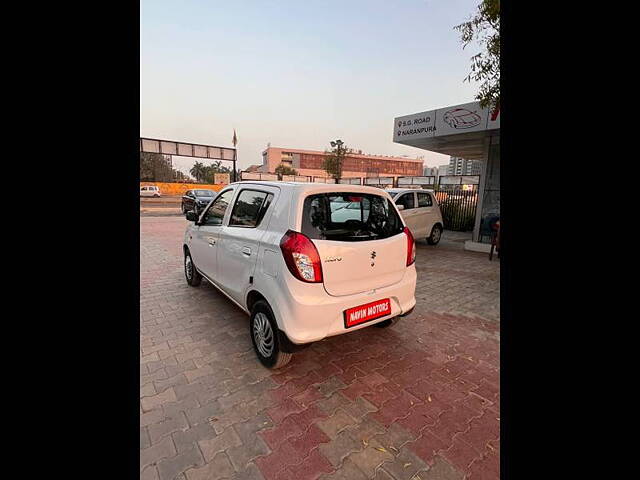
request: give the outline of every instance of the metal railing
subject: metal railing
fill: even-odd
[[[399,188],[414,188],[433,189],[436,183],[436,176],[406,176],[404,177],[398,177],[396,183]]]
[[[313,182],[316,183],[327,183],[329,184],[336,183],[335,179],[330,177],[326,177],[314,176],[313,178]]]
[[[311,176],[297,175],[282,175],[282,181],[297,182],[311,182]]]
[[[440,176],[436,184],[436,176],[397,177],[353,177],[341,178],[338,183],[343,184],[366,185],[381,188],[394,188],[392,187],[434,190],[436,198],[439,203],[445,229],[456,231],[473,231],[478,204],[478,197],[480,177],[476,176],[448,175],[450,176]],[[241,180],[293,181],[319,183],[336,183],[332,177],[290,175],[283,175],[280,180],[278,174],[257,172],[241,172],[240,176]]]
[[[274,181],[278,181],[279,179],[277,174],[258,172],[241,172],[240,177],[241,180],[255,180]]]
[[[441,210],[445,230],[462,231],[472,231],[474,227],[478,203],[478,199],[479,185],[459,184],[440,184],[435,190],[435,195]]]
[[[338,183],[343,184],[347,184],[362,185],[362,178],[360,177],[351,177],[347,178],[341,178]]]

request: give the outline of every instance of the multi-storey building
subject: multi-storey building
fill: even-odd
[[[481,171],[481,162],[476,160],[469,160],[459,157],[455,157],[451,156],[448,168],[448,175],[480,175]],[[442,172],[440,175],[444,175]]]
[[[351,151],[346,154],[343,166],[343,177],[382,177],[419,176],[423,175],[423,159],[364,154],[360,151],[356,152]],[[262,172],[274,172],[277,167],[282,164],[295,168],[299,175],[318,176],[324,177],[328,176],[322,166],[327,152],[319,151],[272,147],[268,147],[263,153],[263,163],[258,170]]]

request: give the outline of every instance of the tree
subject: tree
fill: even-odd
[[[500,0],[482,0],[475,15],[468,21],[453,27],[461,33],[461,40],[464,48],[476,39],[483,50],[471,57],[471,71],[464,81],[473,81],[481,82],[476,98],[483,108],[488,106],[492,108],[499,107],[500,99]]]
[[[342,140],[330,141],[332,148],[329,152],[325,151],[326,156],[323,165],[323,169],[332,177],[336,180],[336,184],[341,179],[344,163],[344,159],[347,153],[347,149]]]
[[[190,174],[195,178],[197,182],[202,182],[205,177],[206,169],[206,168],[202,162],[196,161],[192,168],[190,170]]]
[[[172,168],[170,158],[158,153],[144,152],[140,152],[140,180],[143,181],[172,182],[176,175],[176,171]]]
[[[283,175],[298,175],[298,174],[297,170],[285,164],[281,164],[276,167],[275,172],[277,174],[281,177]]]
[[[206,183],[214,184],[214,173],[231,173],[231,169],[227,167],[222,166],[221,161],[216,161],[212,163],[208,167],[204,167],[204,179]]]

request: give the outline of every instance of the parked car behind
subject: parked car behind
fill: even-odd
[[[388,189],[387,191],[392,197],[399,208],[402,216],[415,238],[425,238],[430,245],[434,245],[438,244],[441,238],[443,230],[443,221],[441,212],[435,194],[432,190],[400,189]]]
[[[266,367],[277,368],[289,362],[293,353],[313,342],[373,325],[387,327],[398,317],[407,315],[415,308],[416,269],[414,264],[416,251],[413,237],[389,195],[381,189],[365,186],[308,183],[244,181],[231,184],[221,191],[199,216],[191,210],[186,213],[188,223],[183,243],[185,276],[189,285],[198,286],[203,277],[250,315],[249,329],[255,352]],[[336,214],[344,204],[351,205],[349,219]]]
[[[161,196],[161,192],[158,186],[153,185],[151,186],[141,186],[140,189],[140,197],[156,197],[156,198]]]
[[[196,189],[192,190],[188,190],[182,197],[181,206],[181,210],[183,214],[190,210],[195,211],[197,215],[205,208],[214,197],[216,193],[215,191],[206,189]]]

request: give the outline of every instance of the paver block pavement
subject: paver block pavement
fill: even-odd
[[[169,458],[173,456],[177,453],[172,440],[171,437],[166,437],[158,443],[140,451],[140,467],[141,471],[147,467],[155,465],[161,460],[165,458]]]
[[[224,452],[220,452],[213,457],[204,466],[195,468],[188,469],[185,473],[188,480],[216,480],[226,478],[230,478],[234,475],[235,471],[230,461]]]
[[[436,248],[418,242],[416,307],[413,313],[387,329],[368,328],[318,342],[294,356],[293,362],[276,372],[265,368],[256,360],[249,337],[246,315],[205,281],[198,289],[187,286],[184,279],[181,242],[186,222],[182,217],[142,217],[141,221],[140,280],[141,479],[175,479],[224,478],[231,480],[332,479],[392,479],[471,480],[499,478],[500,399],[499,384],[499,261],[489,262],[485,255],[450,247],[444,239]]]
[[[160,480],[175,480],[177,476],[181,474],[191,467],[200,466],[204,464],[204,460],[199,449],[195,446],[170,458],[166,458],[160,461],[157,465]]]

